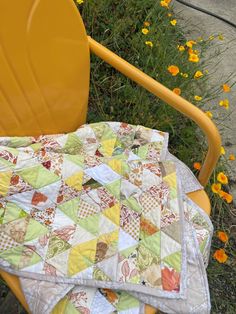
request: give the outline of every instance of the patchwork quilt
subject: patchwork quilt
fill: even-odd
[[[212,225],[207,215],[187,197],[186,193],[202,188],[189,169],[168,152],[168,134],[153,129],[116,122],[102,122],[83,126],[70,134],[44,135],[37,137],[9,137],[0,138],[0,267],[6,271],[19,276],[23,290],[32,313],[69,313],[84,314],[107,313],[134,314],[145,313],[145,303],[168,313],[210,313],[210,301],[205,268],[207,264],[212,232]]]

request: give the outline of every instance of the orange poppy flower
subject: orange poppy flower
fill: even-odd
[[[176,76],[179,72],[179,70],[178,66],[174,65],[170,65],[168,68],[169,73],[173,74],[172,75],[172,76]]]
[[[217,236],[221,241],[225,243],[228,242],[228,236],[225,232],[221,231],[218,231]]]
[[[173,91],[175,94],[180,95],[181,93],[181,89],[179,88],[174,88]]]
[[[197,162],[194,162],[193,167],[194,169],[199,170],[201,169],[201,163]]]
[[[229,156],[229,160],[233,161],[234,159],[235,161],[235,155],[234,154],[230,154]]]
[[[150,22],[146,21],[145,20],[144,25],[145,27],[149,27],[150,26]]]
[[[217,177],[217,181],[218,181],[223,184],[228,184],[228,179],[226,175],[222,172],[218,173]]]
[[[223,87],[223,91],[227,93],[228,91],[229,93],[231,89],[229,85],[227,84],[223,84],[222,89]]]
[[[229,256],[225,253],[224,249],[220,249],[216,250],[213,256],[219,263],[225,263],[227,261],[228,257]]]
[[[233,197],[232,195],[228,193],[223,191],[224,190],[220,190],[218,194],[219,194],[221,198],[225,200],[228,204],[232,202],[233,201]]]

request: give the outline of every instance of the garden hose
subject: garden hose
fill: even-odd
[[[235,28],[236,28],[236,24],[235,24],[232,22],[220,16],[205,9],[198,7],[194,5],[181,0],[175,0],[178,2],[193,9],[197,10],[214,17],[226,23]]]

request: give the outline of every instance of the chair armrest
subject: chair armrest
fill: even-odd
[[[213,122],[206,116],[204,112],[183,98],[177,95],[167,88],[123,59],[88,36],[89,47],[92,52],[126,76],[177,110],[195,122],[202,130],[206,136],[208,143],[208,151],[204,162],[198,177],[199,182],[204,186],[206,185],[220,156],[221,138],[217,128]]]

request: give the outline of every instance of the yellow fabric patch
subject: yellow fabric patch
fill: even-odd
[[[163,181],[169,185],[170,190],[171,198],[176,198],[177,196],[177,182],[176,173],[172,173],[168,175],[163,178]]]
[[[176,178],[176,174],[174,173],[172,173],[168,175],[163,178],[163,181],[167,183],[171,188],[176,188],[177,183]]]
[[[5,196],[6,196],[7,193],[9,188],[11,178],[12,174],[12,172],[11,171],[7,171],[5,172],[0,172],[0,195]]]
[[[122,162],[119,160],[113,159],[109,161],[108,164],[110,168],[114,171],[119,174],[122,174]]]
[[[70,186],[80,191],[82,188],[83,173],[82,171],[77,173],[76,173],[65,180],[65,183]]]
[[[111,139],[107,140],[101,142],[101,146],[100,150],[103,154],[105,156],[112,156],[113,150],[114,150],[114,146],[116,142],[116,137],[115,139]]]
[[[118,241],[119,231],[120,230],[116,230],[112,232],[113,233],[104,234],[99,237],[98,242],[103,242],[107,244],[109,246],[111,243],[116,242]]]
[[[69,302],[67,298],[68,297],[63,297],[65,298],[61,299],[53,309],[51,313],[52,314],[58,314],[65,313],[66,308]]]
[[[71,276],[80,272],[94,264],[96,251],[97,241],[96,239],[89,241],[78,245],[72,248],[69,255],[68,262],[68,275]]]
[[[109,219],[114,223],[119,226],[120,222],[120,203],[115,204],[114,206],[103,211],[103,215],[107,217]]]

